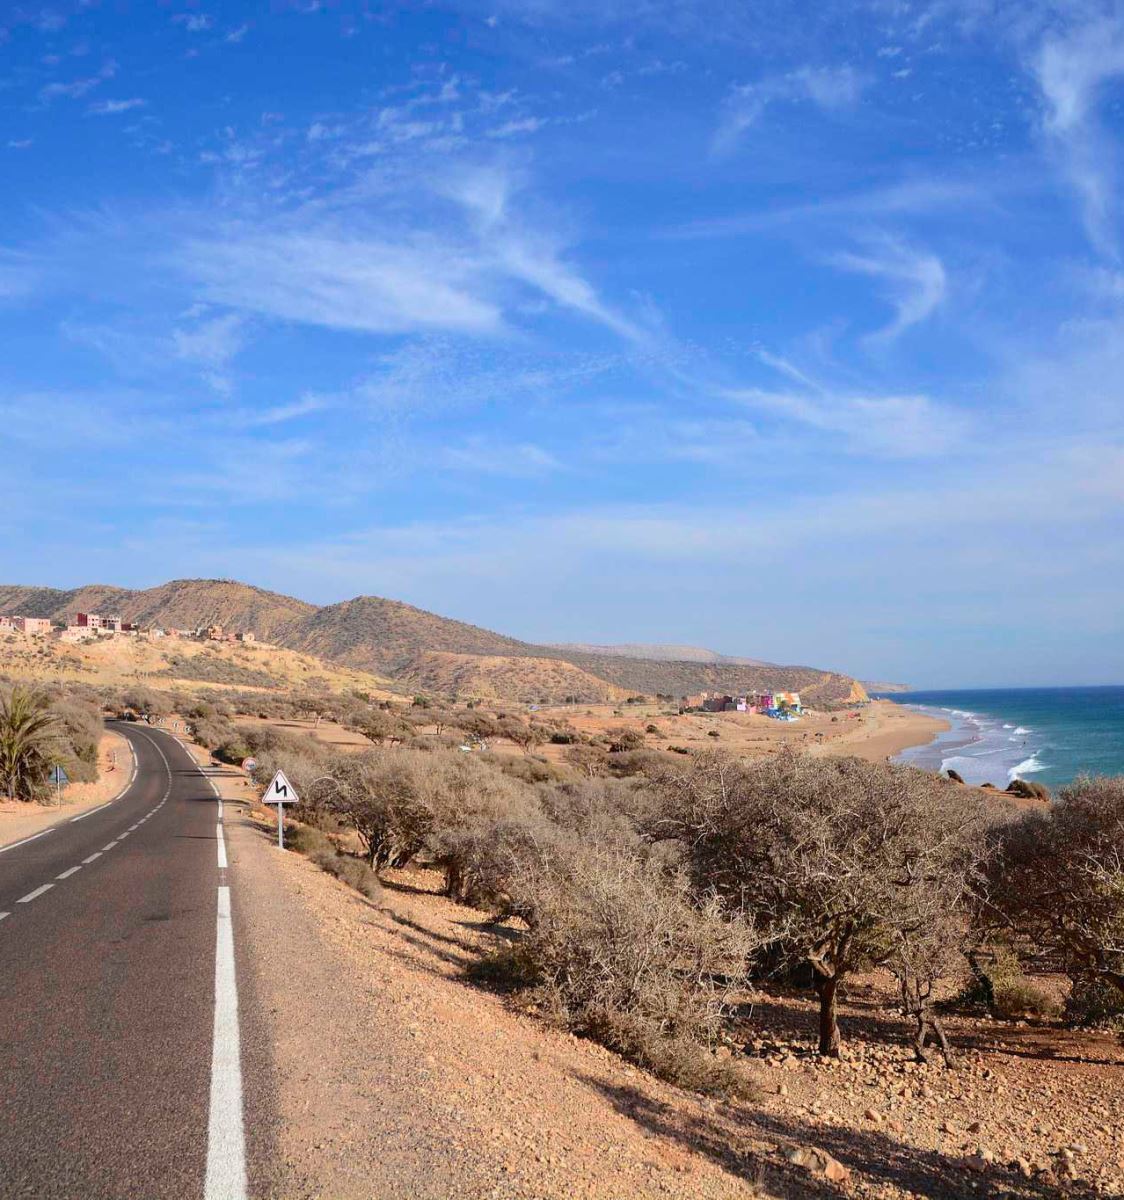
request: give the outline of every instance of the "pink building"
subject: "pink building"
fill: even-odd
[[[17,616],[12,618],[13,628],[26,634],[38,634],[51,632],[52,624],[49,619]]]

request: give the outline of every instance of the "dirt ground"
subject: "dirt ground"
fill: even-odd
[[[62,790],[62,804],[40,805],[0,800],[0,846],[28,837],[64,820],[69,820],[112,799],[124,789],[131,778],[133,767],[132,753],[126,738],[108,730],[99,741],[98,779],[92,782],[70,784]]]
[[[261,927],[251,937],[259,1001],[283,1016],[277,1026],[301,1032],[274,1045],[282,1110],[301,1133],[283,1147],[284,1173],[275,1183],[277,1196],[359,1196],[634,1197],[840,1196],[898,1198],[1109,1196],[1124,1194],[1124,1046],[1107,1034],[1068,1031],[1052,1025],[955,1017],[946,1022],[958,1054],[957,1069],[914,1063],[907,1024],[895,1013],[887,980],[874,976],[856,980],[841,1008],[847,1058],[837,1064],[814,1055],[815,1004],[799,991],[748,997],[735,1038],[719,1052],[737,1060],[757,1087],[751,1101],[712,1102],[663,1084],[602,1049],[509,1011],[501,998],[465,982],[464,968],[496,935],[485,915],[437,896],[439,876],[423,869],[388,873],[383,897],[373,904],[295,854],[276,854],[269,817],[260,813],[237,833],[238,864],[257,910],[287,914],[273,929],[303,930],[295,946]],[[827,1151],[848,1177],[834,1183],[789,1161],[811,1147]]]
[[[887,701],[877,701],[832,713],[810,711],[794,722],[779,721],[756,713],[691,713],[678,715],[674,709],[658,704],[579,706],[539,709],[535,717],[564,721],[581,733],[600,735],[619,727],[644,729],[653,724],[659,732],[645,734],[649,747],[664,750],[675,744],[694,750],[719,748],[738,756],[761,757],[788,746],[818,754],[848,753],[875,761],[885,760],[909,746],[926,743],[948,727],[947,723]],[[537,750],[546,757],[561,760],[567,747],[548,745]]]
[[[509,1010],[502,998],[466,982],[463,969],[498,935],[484,914],[438,896],[438,875],[423,869],[388,873],[383,896],[374,904],[299,856],[274,851],[272,814],[250,808],[254,792],[240,771],[224,767],[211,773],[225,798],[244,801],[228,817],[232,859],[248,929],[246,951],[254,979],[246,994],[270,1013],[281,1147],[269,1196],[376,1200],[383,1197],[597,1198],[774,1196],[907,1198],[1116,1196],[1124,1194],[1124,1045],[1108,1034],[1068,1031],[1053,1024],[952,1017],[945,1021],[958,1053],[958,1069],[914,1063],[908,1025],[895,1011],[889,982],[878,975],[855,980],[840,1007],[846,1058],[836,1063],[814,1055],[815,1003],[799,990],[746,996],[732,1040],[718,1052],[735,1060],[756,1086],[750,1101],[712,1101],[663,1084],[604,1050]],[[815,1150],[831,1156],[842,1172],[836,1182],[791,1160]]]
[[[808,713],[797,722],[787,723],[750,713],[678,714],[658,704],[617,706],[571,706],[535,709],[528,715],[549,724],[563,723],[584,734],[599,736],[624,726],[644,733],[648,725],[656,725],[658,734],[644,734],[647,746],[664,750],[673,745],[699,750],[719,748],[738,756],[761,757],[788,745],[816,754],[853,754],[872,761],[882,761],[910,746],[926,743],[947,727],[947,723],[887,701],[876,701],[837,713]],[[317,740],[340,750],[361,750],[372,744],[362,735],[328,720],[237,718],[239,725],[268,725],[288,732],[309,734]],[[564,763],[567,746],[547,743],[536,748],[535,754],[555,763]],[[489,739],[488,748],[497,754],[522,755],[522,749],[504,738]]]

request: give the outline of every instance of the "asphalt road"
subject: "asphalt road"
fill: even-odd
[[[269,1155],[264,1136],[242,1135],[244,1102],[267,1106],[266,1033],[255,1024],[254,1005],[235,993],[238,915],[237,885],[225,863],[219,801],[210,783],[175,738],[143,725],[120,724],[137,757],[137,776],[122,797],[107,807],[56,826],[47,834],[0,851],[0,996],[0,1197],[50,1197],[238,1200],[255,1191],[256,1163]],[[223,910],[229,899],[234,915],[224,923]]]

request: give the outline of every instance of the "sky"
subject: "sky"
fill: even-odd
[[[428,3],[89,1],[0,8],[0,574],[4,582],[70,587],[97,581],[141,588],[178,577],[232,577],[319,603],[376,593],[534,641],[671,642],[927,686],[1124,683],[1124,5],[1095,0],[696,0],[432,0]]]

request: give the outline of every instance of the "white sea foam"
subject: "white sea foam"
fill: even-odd
[[[1042,771],[1047,769],[1047,764],[1042,763],[1035,754],[1008,770],[1008,780],[1021,779],[1026,775]]]
[[[1016,735],[1026,735],[1032,732],[1032,730],[1028,728],[1021,726],[1017,726],[1014,731]]]

